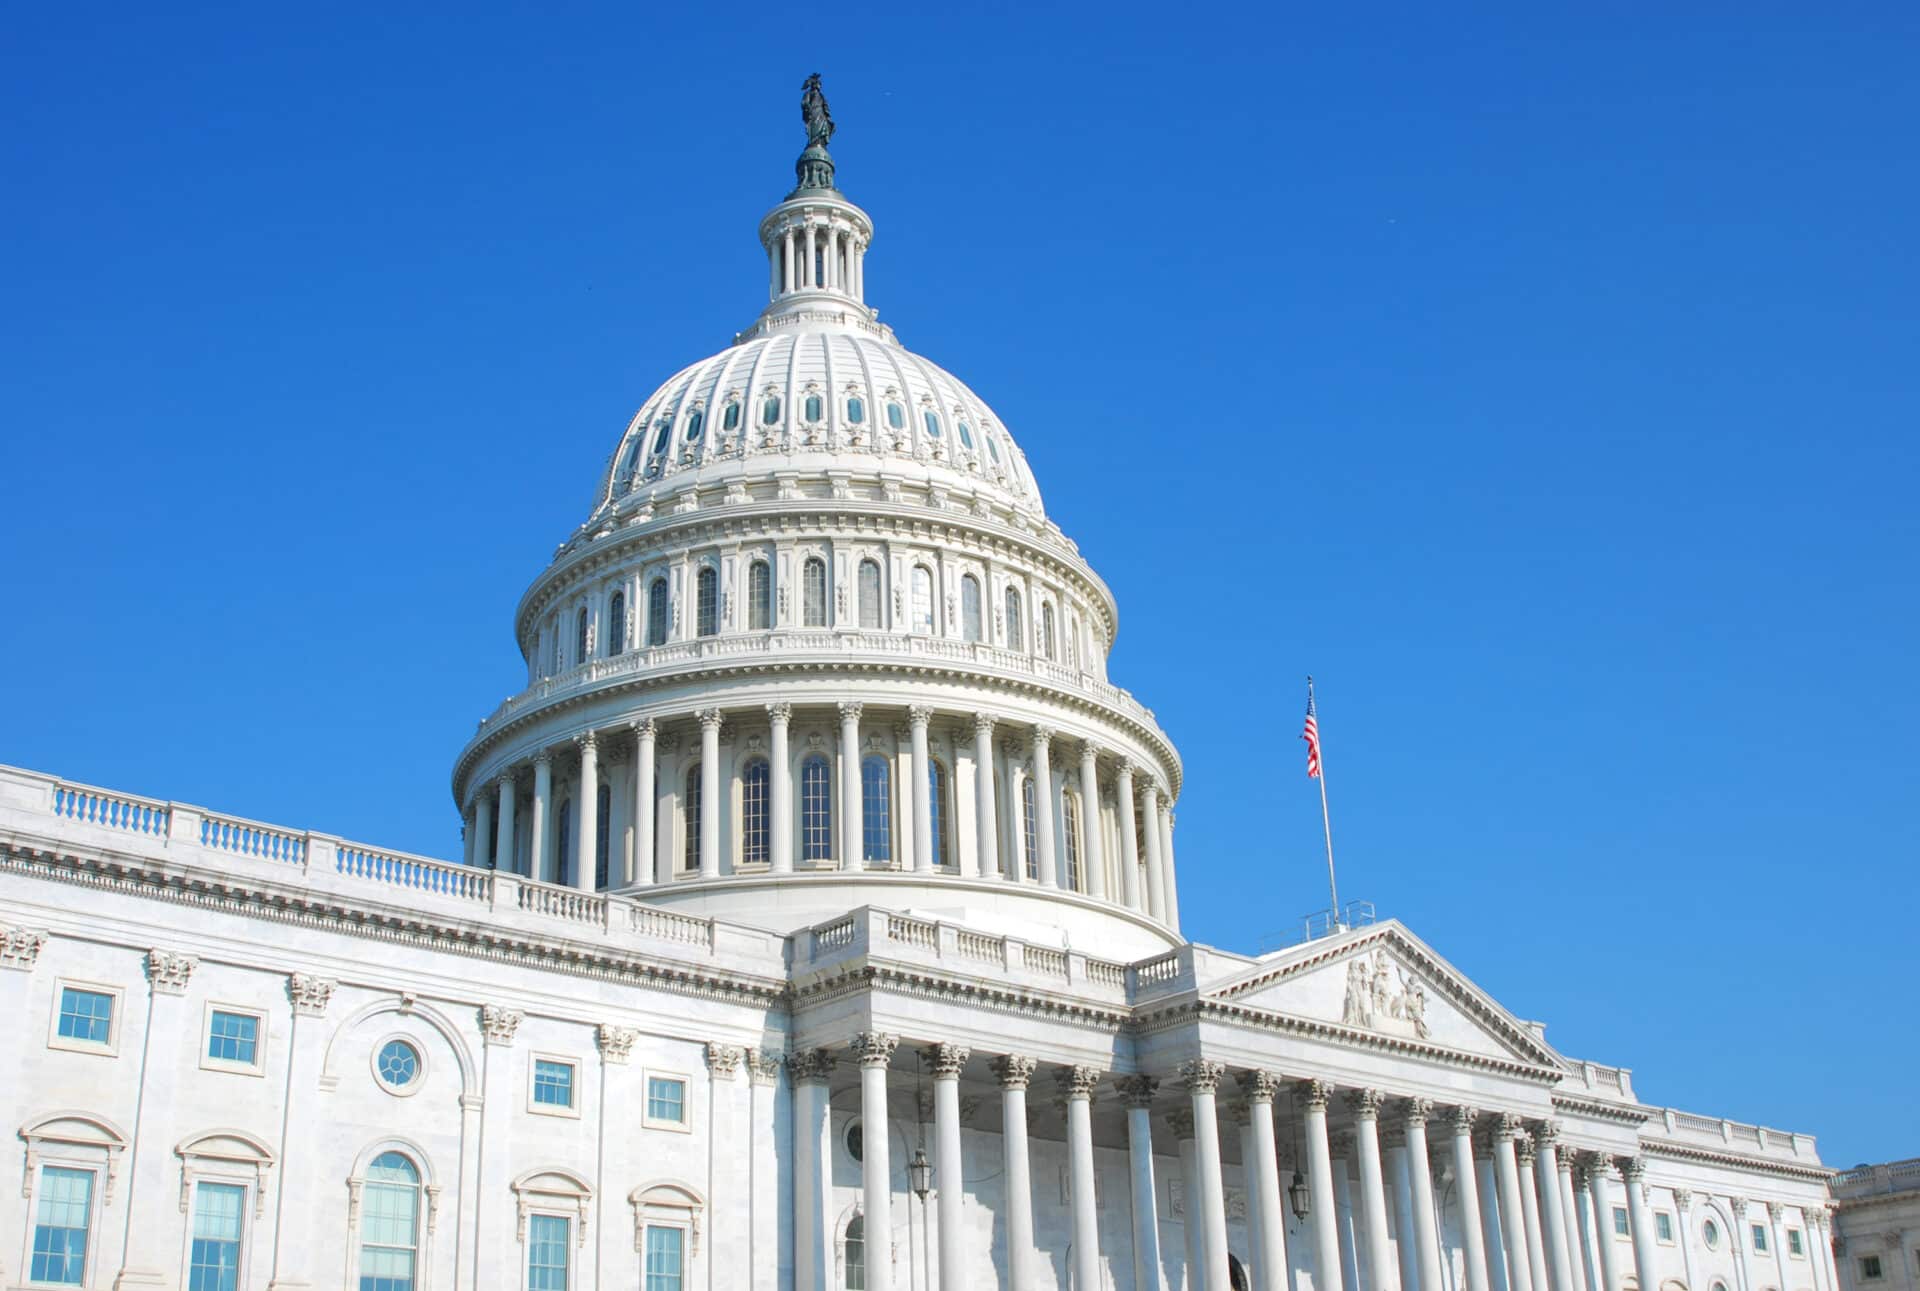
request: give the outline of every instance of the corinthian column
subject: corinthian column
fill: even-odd
[[[654,883],[654,867],[656,862],[655,823],[656,728],[653,719],[647,718],[632,723],[636,744],[635,774],[633,792],[634,848],[632,881],[643,886]]]
[[[1181,1065],[1180,1077],[1189,1094],[1195,1126],[1196,1163],[1205,1236],[1205,1286],[1220,1291],[1230,1287],[1225,1205],[1215,1092],[1225,1067],[1220,1063],[1198,1058]]]
[[[498,782],[498,803],[496,845],[496,869],[513,873],[515,867],[514,843],[515,839],[515,815],[517,795],[517,786],[513,773],[509,771],[501,776]]]
[[[1535,1168],[1535,1146],[1532,1139],[1523,1134],[1516,1137],[1515,1146],[1517,1171],[1524,1220],[1529,1271],[1535,1291],[1550,1291]]]
[[[1092,1067],[1077,1066],[1056,1073],[1066,1105],[1069,1154],[1070,1199],[1072,1216],[1074,1286],[1100,1288],[1097,1210],[1091,1119],[1092,1091],[1101,1074]],[[942,1291],[948,1291],[943,1281]]]
[[[1269,1072],[1255,1071],[1242,1076],[1238,1082],[1245,1093],[1250,1122],[1253,1156],[1245,1168],[1253,1176],[1249,1183],[1259,1240],[1254,1256],[1259,1291],[1287,1291],[1288,1260],[1285,1242],[1285,1221],[1275,1145],[1273,1104],[1280,1082]]]
[[[597,739],[591,731],[575,740],[579,749],[580,763],[578,803],[577,857],[575,865],[574,885],[578,890],[590,893],[596,890],[598,840],[598,792],[599,784]]]
[[[1434,1106],[1430,1100],[1415,1098],[1407,1101],[1404,1122],[1408,1155],[1419,1291],[1443,1291],[1442,1262],[1434,1205],[1427,1128]]]
[[[1053,731],[1045,726],[1034,728],[1032,739],[1032,753],[1035,784],[1035,798],[1039,883],[1046,887],[1065,886],[1055,860],[1053,795],[1050,762],[1050,747]]]
[[[1145,831],[1146,865],[1145,887],[1149,916],[1157,921],[1166,922],[1165,886],[1163,862],[1160,847],[1160,834],[1157,826],[1158,796],[1156,788],[1149,782],[1139,790],[1139,801],[1141,824]]]
[[[1160,1282],[1157,1209],[1151,1131],[1151,1107],[1158,1082],[1142,1075],[1124,1077],[1116,1083],[1127,1110],[1127,1118],[1134,1267],[1133,1284],[1137,1291],[1159,1291]]]
[[[552,789],[551,754],[543,748],[534,758],[534,785],[529,824],[530,844],[530,876],[541,881],[546,875],[546,850],[547,832],[552,814]],[[561,881],[565,858],[556,858],[555,871],[556,881]]]
[[[863,1124],[862,1157],[863,1213],[870,1257],[866,1269],[868,1291],[892,1291],[892,1231],[890,1215],[891,1188],[887,1071],[899,1037],[879,1032],[866,1032],[856,1035],[851,1045],[860,1062]]]
[[[828,1226],[832,1194],[829,1095],[828,1083],[834,1063],[833,1055],[824,1049],[791,1054],[787,1060],[793,1088],[794,1114],[792,1166],[794,1277],[795,1291],[831,1291],[832,1235]]]
[[[976,873],[982,877],[1001,877],[1001,871],[998,853],[998,832],[996,820],[994,766],[992,742],[994,719],[983,711],[974,714],[974,774],[976,794]]]
[[[1578,1291],[1568,1255],[1567,1226],[1561,1191],[1561,1173],[1557,1152],[1558,1126],[1550,1119],[1535,1128],[1535,1143],[1545,1245],[1553,1291]]]
[[[1615,1241],[1611,1199],[1610,1162],[1606,1156],[1597,1154],[1590,1159],[1586,1173],[1592,1203],[1594,1250],[1604,1291],[1621,1291],[1621,1277],[1614,1247]],[[1745,1281],[1751,1287],[1751,1278]]]
[[[1495,1118],[1493,1134],[1493,1158],[1498,1187],[1501,1225],[1506,1247],[1508,1280],[1512,1291],[1533,1291],[1529,1250],[1526,1235],[1525,1209],[1521,1194],[1514,1141],[1520,1126],[1520,1118],[1509,1114],[1501,1114]]]
[[[1100,797],[1097,767],[1098,748],[1089,739],[1081,743],[1079,770],[1081,787],[1082,831],[1084,839],[1083,856],[1087,877],[1087,894],[1095,898],[1105,899],[1107,895],[1104,859],[1104,846],[1100,818]]]
[[[1123,905],[1139,912],[1146,908],[1141,898],[1137,830],[1134,812],[1135,799],[1131,761],[1123,758],[1119,764],[1116,779],[1116,814],[1118,818],[1120,854],[1118,860]]]
[[[793,848],[792,789],[789,738],[792,705],[780,702],[766,705],[770,726],[769,753],[769,870],[775,874],[789,874],[793,868]]]
[[[1641,1288],[1658,1288],[1657,1257],[1651,1212],[1647,1204],[1644,1160],[1635,1156],[1626,1160],[1622,1167],[1627,1196],[1631,1238],[1637,1277]]]
[[[912,757],[912,774],[914,869],[921,874],[934,873],[930,761],[928,746],[928,729],[932,711],[928,706],[915,705],[909,709],[909,723]]]
[[[1465,1253],[1466,1274],[1464,1291],[1491,1291],[1487,1265],[1488,1260],[1478,1196],[1472,1134],[1476,1112],[1472,1107],[1458,1106],[1449,1113],[1450,1149],[1461,1210],[1461,1238]]]
[[[1343,1291],[1342,1268],[1326,1112],[1332,1091],[1330,1084],[1319,1080],[1310,1080],[1299,1086],[1303,1108],[1303,1124],[1309,1168],[1310,1214],[1314,1240],[1315,1267],[1314,1282],[1317,1291]]]
[[[924,1056],[933,1070],[937,1193],[939,1238],[938,1249],[939,1283],[940,1291],[965,1291],[965,1232],[963,1210],[964,1188],[958,1081],[970,1052],[966,1047],[939,1043],[926,1049]]]
[[[1037,1062],[1023,1055],[1005,1055],[991,1063],[1002,1084],[1002,1136],[1005,1181],[1007,1288],[1032,1287],[1033,1220],[1026,1112],[1026,1091]]]
[[[1378,1090],[1362,1089],[1349,1092],[1346,1102],[1353,1117],[1357,1143],[1370,1291],[1397,1291],[1399,1281],[1391,1249],[1378,1129],[1378,1114],[1383,1098]]]
[[[864,705],[857,702],[842,702],[838,707],[840,722],[840,800],[838,810],[841,823],[840,836],[841,869],[860,869],[864,865],[861,811],[861,774],[859,740],[859,727]]]
[[[701,731],[701,782],[700,833],[698,854],[701,878],[706,879],[719,877],[720,833],[721,826],[719,734],[723,718],[719,708],[702,710],[698,715]]]

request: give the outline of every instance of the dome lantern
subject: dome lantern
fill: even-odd
[[[798,185],[760,222],[759,235],[769,261],[769,306],[747,336],[806,317],[811,321],[831,323],[837,313],[845,323],[873,326],[878,314],[864,305],[864,256],[873,236],[872,220],[834,187],[835,165],[826,145],[836,130],[816,72],[803,86],[802,110],[808,141],[795,166]]]

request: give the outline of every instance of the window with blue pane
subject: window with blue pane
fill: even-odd
[[[563,1217],[537,1214],[529,1217],[528,1230],[528,1291],[568,1291],[570,1221]]]
[[[801,858],[808,861],[827,860],[832,856],[832,796],[830,767],[825,757],[816,755],[803,762],[801,772]]]
[[[243,1208],[246,1190],[239,1185],[202,1182],[195,1187],[192,1243],[190,1253],[188,1291],[238,1291]]]
[[[626,600],[623,592],[615,592],[610,600],[608,613],[609,623],[607,652],[609,656],[618,655],[626,650]]]
[[[572,798],[562,798],[556,811],[556,847],[553,862],[553,882],[567,882],[566,870],[571,863],[573,830],[572,825]],[[535,875],[536,878],[545,879],[545,875]]]
[[[1062,798],[1062,814],[1067,886],[1074,891],[1083,891],[1080,861],[1079,837],[1080,817],[1078,799],[1073,793],[1063,793]]]
[[[647,1119],[675,1124],[683,1124],[685,1120],[685,1103],[686,1085],[683,1079],[656,1076],[649,1076],[647,1087]]]
[[[393,1040],[384,1045],[377,1055],[376,1070],[381,1080],[391,1086],[402,1087],[410,1084],[417,1078],[419,1071],[419,1056],[412,1046],[402,1040]]]
[[[770,764],[764,759],[756,759],[749,763],[742,778],[742,811],[743,861],[748,864],[762,864],[770,861]]]
[[[969,450],[974,449],[974,442],[970,427],[967,422],[962,421],[957,424],[957,432],[962,445]]]
[[[701,410],[697,409],[689,414],[685,436],[686,441],[690,443],[697,441],[702,435],[704,428],[704,415]]]
[[[702,826],[701,787],[701,766],[696,762],[687,772],[684,788],[683,813],[685,824],[685,836],[682,863],[683,870],[690,871],[698,869]]]
[[[781,414],[781,400],[776,397],[770,397],[763,401],[762,420],[764,425],[771,426],[775,425],[779,422]]]
[[[57,1034],[63,1038],[104,1045],[110,1043],[112,1014],[114,1000],[112,994],[64,986],[62,991]]]
[[[48,1166],[42,1170],[28,1280],[37,1283],[80,1286],[84,1284],[94,1177],[93,1171]]]
[[[697,631],[700,636],[712,636],[718,633],[718,572],[710,566],[699,570],[696,585]]]
[[[887,406],[886,413],[889,426],[896,430],[903,429],[905,424],[905,415],[901,404],[889,402]]]
[[[820,395],[809,395],[805,398],[803,407],[805,420],[809,422],[817,422],[821,420],[824,414],[824,402]]]
[[[646,1233],[645,1252],[645,1291],[682,1291],[684,1273],[684,1231],[676,1227],[649,1226]]]
[[[671,431],[671,420],[663,420],[658,423],[657,432],[650,452],[656,456],[663,452],[667,445]]]
[[[596,890],[604,890],[609,887],[612,795],[610,786],[602,783],[597,792],[596,818],[597,828],[594,863]]]
[[[668,587],[665,578],[657,578],[649,585],[647,637],[649,645],[662,645],[667,639],[669,612]]]
[[[868,863],[887,864],[891,861],[890,791],[890,763],[883,757],[871,756],[863,759],[861,772],[863,819],[863,856]]]
[[[386,1152],[377,1157],[367,1170],[362,1190],[359,1291],[414,1291],[418,1237],[419,1174],[409,1159],[398,1152]]]
[[[259,1019],[256,1015],[215,1010],[212,1014],[209,1026],[208,1059],[248,1066],[254,1066],[257,1060]]]
[[[849,423],[855,425],[863,424],[865,415],[864,402],[859,396],[848,397],[846,408],[846,416]]]
[[[575,1069],[572,1063],[536,1058],[534,1067],[533,1100],[538,1105],[561,1108],[572,1108],[574,1104],[574,1089]]]
[[[1026,877],[1030,880],[1038,879],[1037,856],[1037,805],[1034,779],[1030,776],[1023,777],[1021,785],[1023,852]]]
[[[923,415],[926,431],[929,437],[937,438],[941,436],[941,424],[938,414],[928,409]]]
[[[950,853],[947,836],[948,807],[946,802],[948,781],[946,768],[938,761],[928,761],[930,825],[933,864],[937,867],[946,866]]]
[[[723,429],[729,431],[737,429],[740,422],[740,404],[736,401],[729,401],[725,406],[723,413]]]
[[[590,622],[588,610],[583,606],[578,612],[576,617],[575,652],[573,662],[577,665],[587,661],[590,642]]]

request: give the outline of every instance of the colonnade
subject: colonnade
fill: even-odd
[[[637,718],[614,730],[590,731],[574,737],[573,817],[567,856],[553,857],[556,749],[540,749],[472,794],[468,809],[468,863],[518,869],[523,774],[532,768],[524,871],[535,877],[570,874],[573,886],[594,891],[602,761],[615,752],[631,764],[624,815],[632,829],[631,873],[610,865],[609,885],[635,890],[658,884],[750,873],[781,875],[818,870],[901,870],[1060,888],[1114,903],[1178,928],[1171,793],[1153,772],[1085,737],[1062,737],[1049,726],[1009,721],[984,712],[945,713],[925,704],[885,708],[852,701],[814,707],[807,724],[835,732],[828,761],[834,765],[831,854],[796,863],[794,705],[788,702]],[[674,752],[681,738],[698,741],[698,795],[663,815],[660,770],[663,739]],[[765,752],[765,799],[738,810],[743,771],[757,756],[722,758],[722,737],[730,732]],[[888,774],[888,797],[879,803],[863,792],[863,767],[885,732],[894,732],[898,774]],[[684,864],[688,851],[656,836],[663,823],[697,837],[696,864]],[[866,831],[883,811],[889,843],[883,860],[871,858]],[[745,861],[748,830],[764,842],[764,860]],[[936,760],[929,738],[939,722],[950,755]],[[963,802],[960,771],[965,765],[970,792]]]
[[[1046,1072],[1065,1111],[1072,1285],[1099,1287],[1101,1258],[1134,1261],[1134,1288],[1156,1291],[1163,1286],[1152,1130],[1157,1116],[1176,1136],[1184,1189],[1186,1258],[1195,1291],[1228,1291],[1231,1286],[1222,1148],[1223,1114],[1237,1133],[1247,1201],[1245,1263],[1255,1291],[1288,1291],[1287,1196],[1274,1103],[1290,1093],[1304,1150],[1306,1230],[1315,1291],[1622,1291],[1631,1276],[1639,1289],[1660,1287],[1643,1159],[1560,1147],[1558,1123],[1386,1094],[1371,1088],[1338,1089],[1323,1079],[1289,1081],[1264,1070],[1230,1072],[1221,1062],[1195,1058],[1165,1078],[1127,1074],[1111,1082],[1125,1108],[1132,1240],[1127,1250],[1100,1251],[1091,1108],[1107,1074],[1085,1065],[1055,1064]],[[789,1057],[795,1100],[796,1291],[829,1291],[832,1261],[822,1226],[828,1110],[827,1084],[838,1055],[822,1048]],[[967,1228],[961,1221],[961,1075],[972,1054],[966,1046],[938,1042],[920,1050],[922,1067],[933,1074],[933,1167],[939,1217],[937,1286],[943,1291],[965,1291],[968,1273]],[[1026,1099],[1044,1064],[1032,1056],[1006,1052],[988,1060],[1000,1089],[1006,1287],[1031,1287],[1037,1257]],[[861,1116],[868,1127],[888,1123],[888,1072],[900,1038],[863,1031],[844,1050],[860,1064]],[[862,1205],[868,1235],[891,1233],[892,1165],[884,1132],[863,1134]],[[1454,1251],[1445,1252],[1434,1192],[1435,1167],[1455,1181],[1460,1221]],[[1632,1267],[1619,1267],[1613,1233],[1613,1171],[1618,1165],[1631,1231]],[[867,1291],[893,1291],[891,1262],[877,1258],[866,1265]],[[1358,1174],[1358,1204],[1340,1202],[1351,1170]],[[1348,1113],[1342,1133],[1328,1127],[1336,1100]],[[1457,1257],[1464,1276],[1452,1287],[1449,1255]],[[1782,1207],[1768,1205],[1777,1239]],[[1163,1085],[1184,1096],[1166,1107]],[[1343,1259],[1342,1225],[1354,1225]]]
[[[853,228],[826,220],[804,219],[775,231],[768,243],[770,265],[770,296],[775,297],[798,290],[825,290],[837,292],[864,300],[864,257],[868,240]]]

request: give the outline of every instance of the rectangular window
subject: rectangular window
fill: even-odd
[[[1767,1229],[1764,1225],[1754,1224],[1751,1228],[1753,1250],[1757,1253],[1766,1253],[1768,1249]]]
[[[1656,1212],[1654,1217],[1655,1223],[1655,1232],[1657,1240],[1664,1243],[1671,1243],[1673,1239],[1673,1227],[1671,1214],[1665,1212]]]
[[[196,1185],[188,1291],[238,1291],[242,1221],[246,1189],[240,1185],[204,1183]]]
[[[569,1285],[570,1221],[562,1217],[536,1214],[528,1217],[528,1291],[567,1291]]]
[[[215,1008],[209,1011],[206,1058],[213,1064],[250,1068],[258,1067],[261,1019],[259,1015]]]
[[[92,1171],[49,1166],[42,1169],[29,1275],[30,1282],[56,1285],[84,1285],[94,1175]]]
[[[645,1248],[645,1291],[683,1291],[684,1231],[674,1227],[651,1226],[647,1229]]]
[[[647,1083],[646,1119],[647,1123],[681,1127],[686,1124],[686,1082],[678,1077],[649,1076]]]
[[[1883,1277],[1881,1258],[1877,1255],[1869,1255],[1860,1257],[1859,1264],[1861,1279],[1867,1281],[1877,1281]]]
[[[536,1105],[553,1108],[570,1109],[574,1108],[574,1091],[575,1067],[572,1063],[546,1059],[534,1059],[533,1100]]]
[[[1627,1209],[1616,1205],[1613,1209],[1613,1226],[1616,1236],[1630,1236],[1630,1229]]]
[[[74,987],[62,987],[56,1032],[60,1038],[88,1045],[107,1047],[111,1044],[114,997],[111,993]]]
[[[1789,1254],[1795,1257],[1800,1257],[1804,1255],[1803,1241],[1801,1229],[1789,1229],[1785,1232]]]

